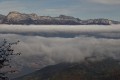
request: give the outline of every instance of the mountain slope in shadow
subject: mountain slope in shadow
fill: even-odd
[[[62,63],[54,65],[49,66],[35,72],[21,77],[14,79],[15,80],[120,80],[120,65],[118,60],[110,58],[107,58],[102,60],[96,61],[86,61],[78,63]]]

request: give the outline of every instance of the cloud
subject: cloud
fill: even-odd
[[[11,41],[15,41],[19,40],[22,41],[18,45],[14,47],[17,53],[18,52],[20,51],[22,54],[21,56],[15,57],[15,59],[14,64],[18,66],[16,67],[23,69],[21,68],[27,67],[35,69],[39,69],[40,68],[48,65],[55,64],[62,62],[79,62],[84,60],[84,58],[90,56],[94,54],[94,55],[99,56],[99,57],[103,55],[113,57],[115,58],[120,57],[119,55],[120,49],[120,39],[106,39],[102,38],[86,37],[85,36],[72,38],[62,38],[56,37],[52,38],[48,38],[37,36],[24,36],[13,34],[0,34],[0,39],[1,39],[5,38]]]
[[[57,9],[52,8],[48,9],[50,8],[46,9],[42,9],[40,13],[46,15],[51,15],[49,16],[53,15],[52,16],[56,15],[60,15],[63,14],[68,15],[72,13],[71,10],[66,8],[67,9],[63,8],[65,9],[61,8],[57,8]]]
[[[120,0],[90,0],[97,3],[105,4],[109,4],[111,5],[114,4],[112,5],[116,4],[120,4]]]
[[[107,56],[115,58],[120,58],[120,53],[119,55],[120,49],[120,38],[119,34],[120,29],[119,25],[115,26],[114,25],[110,26],[99,26],[95,25],[89,26],[57,26],[53,25],[49,26],[38,26],[30,25],[32,26],[14,25],[1,25],[0,28],[0,42],[1,41],[5,38],[10,41],[13,42],[19,40],[20,40],[20,43],[12,48],[16,49],[15,50],[15,52],[19,52],[19,50],[22,54],[13,58],[13,62],[14,66],[18,69],[22,70],[22,75],[28,71],[24,70],[27,68],[27,69],[34,70],[39,69],[46,66],[63,62],[79,62],[84,60],[86,56],[87,57],[88,57],[94,54],[95,55],[98,57]],[[36,32],[41,33],[39,32],[44,31],[46,34],[49,33],[53,32],[55,34],[60,32],[61,31],[71,35],[77,32],[90,32],[88,33],[99,32],[97,33],[101,36],[100,38],[96,38],[92,33],[90,37],[89,34],[84,34],[82,33],[77,36],[66,38],[57,36],[53,37],[44,37],[46,36],[41,37],[40,35],[28,35]],[[25,32],[27,32],[30,34],[26,35],[20,35]],[[1,34],[2,31],[6,31],[6,33],[5,34]],[[118,36],[118,37],[118,39],[114,39],[114,36]],[[107,38],[109,36],[111,36],[111,39]],[[118,33],[113,33],[116,31]],[[12,35],[11,32],[14,32]],[[105,37],[101,37],[103,36],[107,36]],[[69,33],[72,32],[71,34]]]
[[[24,26],[18,25],[20,26],[14,25],[2,25],[0,28],[0,33],[4,33],[5,34],[0,34],[0,39],[4,39],[5,38],[11,41],[15,41],[19,40],[21,41],[17,48],[17,49],[23,53],[22,55],[22,59],[20,59],[23,66],[26,65],[37,66],[38,63],[39,65],[39,66],[58,63],[59,62],[69,61],[71,62],[83,60],[86,56],[89,56],[94,53],[99,54],[109,54],[113,55],[114,52],[119,52],[120,40],[119,31],[120,29],[119,25],[115,26],[94,26],[96,25],[88,26],[47,26]],[[64,36],[59,37],[59,36],[62,33],[66,33],[66,36],[75,34],[75,37],[63,38]],[[52,37],[48,37],[50,38],[44,37],[46,36],[41,37],[40,34],[50,34],[54,35],[58,34],[59,35]],[[37,32],[39,34],[37,35],[30,35],[28,34],[33,34]],[[118,39],[114,39],[115,36]],[[40,33],[43,31],[45,33]],[[32,61],[31,59],[32,56]],[[59,34],[57,33],[61,33]],[[77,34],[78,33],[80,34]],[[86,34],[83,34],[84,33]],[[109,39],[110,38],[112,39]],[[108,53],[105,53],[106,52]]]
[[[51,37],[65,37],[70,38],[75,37],[81,35],[91,36],[104,38],[120,38],[119,32],[120,30],[120,25],[105,26],[103,25],[104,26],[94,25],[85,25],[79,26],[81,25],[76,26],[68,25],[64,26],[56,25],[40,25],[42,26],[36,25],[35,26],[33,25],[26,26],[20,25],[0,25],[0,33],[5,34],[16,34],[29,36],[27,35],[32,36],[36,36]],[[56,27],[57,26],[59,27]],[[11,27],[13,28],[10,28]]]
[[[120,25],[107,25],[109,26],[105,25],[75,25],[77,26],[73,25],[23,25],[25,26],[21,25],[0,25],[0,32],[6,32],[10,33],[11,32],[16,33],[20,33],[29,32],[27,33],[33,32],[31,33],[40,32],[44,32],[42,31],[47,32],[61,32],[59,31],[66,32],[112,32],[110,31],[115,32],[116,32],[120,31]]]
[[[119,0],[108,0],[110,1],[106,0],[68,0],[70,1],[64,0],[3,0],[1,1],[0,2],[0,14],[4,14],[6,15],[11,11],[18,11],[24,13],[36,13],[42,16],[46,15],[49,16],[49,15],[52,16],[57,16],[61,14],[70,15],[78,17],[85,19],[92,18],[98,18],[98,17],[115,19],[119,20],[118,16],[119,16],[120,11],[119,10],[119,4],[120,4]],[[105,4],[104,6],[101,6],[101,4]],[[100,4],[98,4],[99,2]],[[108,5],[109,3],[109,7]]]
[[[39,5],[40,2],[33,1],[35,2],[31,1],[27,1],[27,0],[24,1],[20,0],[22,1],[16,0],[3,0],[5,1],[1,1],[0,4],[0,14],[2,14],[6,15],[10,12],[13,11],[17,11],[23,13],[32,13],[37,9],[38,9],[40,4]],[[34,9],[35,7],[36,9]],[[33,5],[33,3],[34,3],[34,4]],[[37,11],[36,12],[37,14]]]
[[[5,14],[6,14],[11,11],[15,11],[13,10],[17,11],[15,10],[20,11],[21,11],[26,7],[22,6],[24,5],[22,4],[17,1],[14,0],[8,1],[9,0],[0,2],[0,8],[1,12],[0,13]]]
[[[19,40],[21,41],[19,45],[15,46],[15,47],[17,51],[15,52],[21,51],[22,53],[23,54],[19,57],[17,57],[18,62],[21,61],[23,61],[19,63],[24,66],[26,65],[29,66],[33,66],[34,63],[39,64],[39,66],[45,66],[43,65],[53,64],[61,62],[74,62],[83,60],[86,57],[91,55],[95,53],[95,55],[99,55],[104,54],[108,56],[112,56],[118,54],[120,50],[120,40],[118,39],[106,39],[102,38],[98,39],[93,37],[84,37],[86,36],[71,38],[62,38],[56,37],[52,38],[48,38],[37,36],[24,36],[13,34],[2,34],[1,33],[0,38],[3,39],[3,37],[11,41],[15,41]]]

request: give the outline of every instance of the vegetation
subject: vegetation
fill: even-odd
[[[86,61],[79,63],[62,63],[46,67],[40,70],[30,74],[24,76],[19,78],[13,79],[16,80],[120,80],[120,67],[119,60],[118,60],[111,58],[105,58],[105,59],[97,61]]]
[[[7,67],[11,68],[11,67],[10,63],[11,59],[10,57],[14,55],[20,55],[20,53],[15,53],[14,49],[11,47],[14,45],[16,45],[20,42],[18,41],[13,43],[9,43],[5,38],[1,44],[0,42],[1,47],[0,45],[0,80],[9,80],[8,76],[7,78],[6,75],[6,74],[15,72],[15,70],[7,71],[3,71],[1,70],[5,67]]]

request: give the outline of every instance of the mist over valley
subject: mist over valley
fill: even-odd
[[[20,42],[19,44],[14,47],[17,53],[18,52],[20,51],[22,54],[19,56],[13,58],[12,60],[13,68],[18,70],[18,72],[14,74],[15,77],[24,75],[40,69],[46,66],[50,65],[54,65],[59,63],[70,62],[70,63],[77,62],[79,63],[85,60],[86,57],[89,57],[93,55],[96,56],[96,60],[98,60],[102,59],[106,57],[111,57],[115,59],[120,59],[120,25],[113,25],[109,26],[99,25],[75,25],[77,26],[71,25],[72,26],[66,25],[28,25],[30,26],[24,25],[0,25],[0,41],[4,40],[2,39],[7,39],[8,41],[13,42],[19,40]],[[11,76],[13,79],[13,75]]]

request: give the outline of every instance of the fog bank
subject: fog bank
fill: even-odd
[[[62,62],[78,62],[82,60],[84,60],[84,58],[90,56],[94,54],[95,55],[100,56],[104,55],[105,56],[110,56],[115,58],[119,58],[120,46],[120,39],[109,39],[99,38],[99,39],[92,37],[84,37],[66,38],[58,38],[60,37],[52,38],[48,38],[37,36],[24,36],[13,34],[0,34],[0,39],[6,38],[7,39],[10,41],[15,41],[19,40],[21,41],[19,45],[15,46],[15,50],[18,51],[19,51],[23,54],[21,56],[17,57],[17,61],[15,60],[19,66],[25,66],[37,68],[42,67],[46,65],[59,63]]]
[[[39,32],[43,31],[48,32],[63,31],[70,32],[81,32],[79,31],[84,32],[93,32],[91,31],[96,32],[102,32],[100,31],[105,32],[103,31],[107,32],[116,31],[120,31],[120,25],[0,25],[0,32],[17,32],[15,33],[19,32],[23,33],[21,32]]]
[[[18,25],[0,25],[0,41],[4,40],[2,39],[7,39],[8,41],[13,42],[19,40],[20,40],[20,43],[13,48],[17,51],[15,52],[19,52],[23,53],[21,55],[14,58],[12,64],[14,64],[14,68],[21,70],[21,74],[19,71],[19,75],[25,73],[38,69],[39,69],[45,66],[59,63],[64,62],[78,62],[82,61],[87,57],[94,55],[98,57],[104,57],[102,56],[112,57],[118,59],[120,58],[120,25],[104,26],[93,25],[71,26],[62,26],[50,25],[45,26],[41,25],[42,26],[37,25],[37,26],[32,25],[28,26]]]
[[[35,36],[50,37],[57,37],[72,38],[79,36],[85,35],[86,36],[92,37],[93,36],[97,38],[112,38],[119,39],[120,37],[120,25],[107,25],[109,26],[105,25],[107,26],[103,25],[75,25],[77,26],[73,25],[28,25],[30,26],[24,25],[0,25],[0,33],[3,34],[15,34],[30,36]]]

